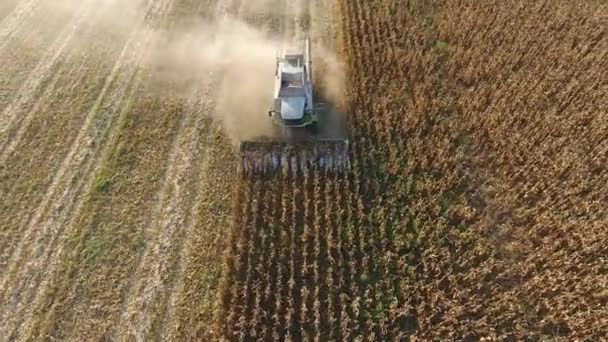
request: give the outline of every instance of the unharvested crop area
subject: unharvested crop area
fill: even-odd
[[[356,1],[337,1],[339,31],[336,46],[347,63],[347,105],[350,115],[353,172],[346,176],[311,170],[306,174],[243,182],[238,191],[234,238],[229,260],[230,274],[224,296],[224,334],[233,339],[356,340],[400,340],[412,335],[424,340],[498,338],[512,339],[601,338],[608,330],[607,298],[608,272],[607,161],[608,149],[608,46],[606,5],[595,2],[539,1]]]
[[[147,340],[154,339],[195,340],[402,340],[412,336],[425,340],[504,338],[601,340],[608,330],[608,168],[608,4],[594,0],[577,1],[353,0],[143,0],[126,3],[119,0],[7,0],[0,6],[0,340]],[[342,64],[345,80],[319,80],[319,90],[334,94],[336,86],[344,86],[338,103],[349,114],[352,171],[342,175],[316,169],[269,178],[245,179],[238,176],[233,144],[239,120],[260,102],[270,42],[307,35],[330,57],[315,64],[320,76]]]

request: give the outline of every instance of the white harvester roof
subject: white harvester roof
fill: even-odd
[[[284,120],[297,120],[303,117],[308,107],[312,108],[313,104],[311,84],[308,75],[306,55],[301,49],[299,52],[291,51],[284,53],[282,58],[277,60],[277,69],[275,93],[275,101],[280,100],[280,109],[275,107]]]

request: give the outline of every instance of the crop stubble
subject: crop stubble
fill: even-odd
[[[40,51],[47,49],[51,60],[39,52],[31,55],[32,64],[38,59],[40,74],[24,74],[28,54],[8,65],[5,73],[14,79],[25,77],[36,89],[10,87],[8,100],[18,104],[3,113],[3,119],[10,123],[4,141],[12,146],[10,151],[3,149],[2,172],[3,214],[2,295],[2,336],[7,339],[50,338],[92,339],[105,337],[142,338],[173,336],[180,329],[194,330],[179,321],[191,319],[192,314],[182,315],[182,301],[186,297],[186,305],[192,304],[182,287],[189,287],[199,294],[210,281],[206,276],[221,266],[221,243],[216,243],[217,251],[207,254],[198,252],[198,246],[184,246],[183,238],[189,234],[197,235],[191,241],[206,244],[222,234],[223,227],[206,218],[230,214],[230,209],[220,207],[230,189],[229,174],[234,171],[230,147],[209,114],[214,108],[209,88],[215,78],[207,78],[195,92],[181,90],[190,88],[192,78],[183,81],[165,80],[148,61],[163,31],[172,31],[183,13],[208,19],[216,6],[212,3],[177,1],[155,1],[147,2],[130,26],[123,27],[119,17],[103,23],[105,12],[116,14],[117,2],[109,1],[94,12],[90,3],[82,3],[82,10],[95,15],[65,24],[66,29],[80,31],[53,45],[40,41]],[[207,257],[210,268],[193,275],[189,260],[200,255]],[[15,32],[12,54],[29,31],[21,28]],[[186,284],[173,291],[178,277],[188,277]],[[204,320],[199,320],[203,331],[212,330]],[[13,120],[17,109],[26,119]],[[37,27],[24,18],[22,27]],[[57,33],[61,30],[47,26],[45,32]],[[201,279],[201,283],[190,284],[191,278]],[[134,316],[133,311],[141,311],[144,315]],[[123,9],[124,16],[132,15],[127,9]],[[213,297],[211,289],[205,302]]]
[[[606,5],[595,1],[572,4],[566,1],[514,2],[420,1],[338,1],[333,8],[329,1],[147,1],[147,26],[172,32],[188,18],[209,20],[221,13],[230,13],[261,29],[283,35],[286,40],[310,30],[313,40],[338,51],[347,65],[346,107],[350,109],[352,171],[344,176],[311,169],[304,174],[248,181],[236,179],[232,148],[218,124],[209,117],[215,106],[213,89],[221,76],[211,76],[187,97],[179,90],[189,81],[164,80],[147,58],[154,40],[146,25],[135,24],[126,35],[108,36],[92,24],[104,11],[92,11],[87,2],[57,11],[46,11],[44,1],[24,0],[0,8],[0,55],[5,61],[0,92],[1,146],[1,335],[7,339],[48,338],[95,339],[104,338],[243,339],[350,340],[400,339],[411,334],[426,339],[497,337],[601,337],[606,330],[606,209],[606,140],[607,75]],[[84,50],[77,42],[92,41]],[[259,11],[272,2],[273,11]]]

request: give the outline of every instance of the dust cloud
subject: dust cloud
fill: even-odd
[[[268,32],[268,29],[234,17],[214,18],[208,22],[201,20],[191,23],[186,27],[168,34],[163,38],[156,55],[166,67],[161,71],[164,79],[191,79],[186,91],[192,91],[211,78],[217,86],[212,95],[215,100],[213,114],[221,123],[227,134],[235,144],[244,139],[275,135],[277,129],[267,115],[271,105],[274,87],[275,65],[278,51],[282,46],[291,45],[299,46],[302,42],[296,41],[285,42],[285,36],[279,32]],[[324,39],[315,39],[315,35],[324,35],[329,33],[311,32],[313,56],[313,69],[317,69],[314,74],[316,89],[322,99],[341,109],[344,101],[344,68],[339,58],[330,48],[319,43]],[[276,17],[284,16],[281,20],[294,21],[295,12],[279,13],[276,6],[271,5],[276,0],[258,0],[244,3],[244,12]]]
[[[345,68],[343,63],[335,52],[328,48],[322,45],[317,45],[313,51],[315,62],[313,69],[317,80],[316,84],[318,87],[316,90],[321,93],[323,99],[345,115],[347,111],[346,104],[346,77]]]
[[[274,87],[275,63],[278,49],[285,45],[284,38],[279,32],[268,32],[267,28],[261,27],[238,18],[222,15],[206,19],[193,13],[176,25],[168,26],[147,26],[150,44],[141,47],[148,49],[143,67],[151,67],[152,73],[148,80],[155,83],[153,87],[158,94],[169,93],[185,97],[208,96],[213,98],[213,115],[222,125],[226,133],[235,144],[242,139],[274,135],[276,129],[267,114],[271,104]],[[101,0],[96,3],[102,13],[97,21],[87,25],[95,25],[109,35],[118,36],[132,34],[134,21],[146,26],[146,18],[155,10],[154,1],[144,0],[125,3],[119,0]],[[310,33],[313,40],[313,65],[315,81],[322,99],[337,104],[341,104],[344,97],[344,75],[341,61],[331,49],[318,43],[315,34],[329,33]],[[293,20],[296,13],[282,13],[277,10],[278,6],[273,6],[273,0],[256,0],[242,4],[246,13],[260,13],[285,20]],[[82,2],[74,0],[56,1],[56,8],[61,11],[82,6]],[[213,86],[210,93],[201,93],[200,89],[210,82]],[[290,44],[301,44],[297,40]]]

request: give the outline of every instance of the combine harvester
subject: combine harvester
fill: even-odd
[[[248,141],[242,141],[240,145],[241,159],[240,172],[246,176],[266,175],[279,173],[290,174],[304,173],[309,169],[344,172],[350,169],[349,152],[349,145],[344,117],[335,112],[327,106],[317,103],[313,92],[311,50],[309,38],[304,43],[304,47],[298,51],[285,51],[277,58],[274,99],[268,115],[275,125],[275,135],[271,137],[262,137]]]

